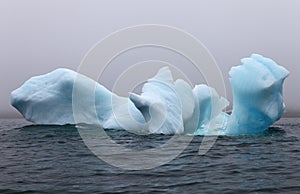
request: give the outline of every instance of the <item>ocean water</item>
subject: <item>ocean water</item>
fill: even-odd
[[[191,193],[230,193],[234,192],[243,193],[248,192],[261,193],[300,193],[300,118],[284,118],[272,126],[265,133],[251,136],[219,137],[209,152],[202,156],[198,155],[198,150],[203,137],[199,136],[194,137],[192,141],[182,154],[167,164],[150,170],[132,171],[124,170],[110,165],[97,158],[87,147],[83,142],[75,126],[46,126],[32,125],[21,119],[9,120],[0,120],[0,193],[74,193],[78,192],[89,193]],[[125,131],[107,130],[108,135],[123,146],[144,148],[157,146],[169,139],[172,136],[164,135],[138,136]]]

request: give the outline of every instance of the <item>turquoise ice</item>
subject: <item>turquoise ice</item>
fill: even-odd
[[[180,134],[185,133],[199,135],[235,135],[257,133],[265,130],[282,116],[285,106],[283,101],[282,90],[284,79],[290,74],[284,67],[277,65],[273,60],[255,54],[241,60],[241,65],[231,68],[229,73],[231,86],[233,94],[233,108],[231,116],[223,111],[230,103],[223,97],[219,96],[216,90],[204,84],[197,85],[193,88],[182,79],[174,80],[168,67],[161,68],[157,74],[144,85],[140,95],[131,93],[128,98],[118,96],[90,78],[67,69],[57,69],[47,74],[34,77],[25,82],[22,86],[11,93],[11,104],[29,121],[39,124],[53,124],[58,125],[83,123],[90,124],[100,124],[103,128],[122,129],[133,131],[140,131],[147,133]],[[76,113],[76,122],[74,118],[73,95],[75,78],[80,99],[79,109]],[[95,95],[93,104],[86,95],[87,89],[93,89]],[[95,110],[97,115],[93,114],[91,110]]]
[[[241,60],[241,65],[236,67],[232,67],[229,73],[231,86],[233,94],[233,111],[229,118],[226,128],[225,134],[245,134],[261,132],[267,128],[276,121],[280,119],[284,111],[285,107],[283,100],[282,89],[285,78],[290,74],[284,67],[278,65],[272,60],[257,54],[252,54],[250,58],[245,58]]]

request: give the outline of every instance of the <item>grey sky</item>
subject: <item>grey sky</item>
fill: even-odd
[[[10,92],[32,76],[42,74],[53,70],[59,67],[65,67],[75,70],[85,54],[94,44],[116,30],[133,25],[146,24],[162,24],[181,28],[198,38],[210,51],[216,59],[222,70],[226,81],[229,100],[231,100],[230,89],[227,78],[230,67],[239,64],[240,58],[248,56],[252,53],[257,53],[271,58],[288,69],[291,73],[285,83],[284,90],[285,100],[287,107],[286,115],[300,116],[300,93],[299,89],[300,77],[300,29],[300,0],[222,0],[191,1],[157,0],[146,1],[134,0],[117,1],[113,0],[102,1],[98,0],[25,0],[0,0],[0,62],[1,66],[0,77],[0,117],[12,117],[21,116],[10,106],[9,97]],[[117,59],[113,63],[125,63],[129,64],[138,60],[155,58],[162,59],[167,58],[170,62],[178,63],[178,67],[186,62],[168,51],[162,51],[158,49],[145,48],[139,51],[133,51]],[[110,78],[102,80],[104,85],[109,85],[109,80],[118,76],[119,69],[112,73],[107,72]],[[202,78],[194,77],[191,71],[191,79],[194,83],[201,82]]]

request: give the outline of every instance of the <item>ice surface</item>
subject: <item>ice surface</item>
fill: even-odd
[[[74,123],[72,111],[72,103],[70,103],[72,99],[72,90],[73,86],[72,84],[76,75],[76,73],[70,70],[64,69],[58,69],[50,73],[43,75],[34,77],[25,82],[22,86],[11,93],[11,104],[29,121],[41,124],[61,124]]]
[[[11,104],[28,120],[40,124],[75,124],[79,123],[98,124],[105,128],[122,129],[133,131],[142,131],[146,133],[180,134],[185,133],[200,135],[233,135],[257,133],[265,130],[273,123],[281,117],[284,111],[284,106],[282,94],[282,88],[284,80],[289,73],[286,69],[278,65],[273,60],[254,54],[241,60],[242,64],[231,69],[229,73],[233,96],[233,110],[231,115],[225,114],[224,109],[230,103],[224,98],[219,96],[216,90],[203,84],[192,87],[183,80],[179,79],[174,81],[171,72],[168,67],[161,68],[157,74],[144,85],[140,95],[131,93],[128,98],[118,96],[90,78],[67,69],[59,69],[44,75],[34,77],[25,82],[22,86],[11,93]],[[76,93],[80,99],[79,104],[76,104],[76,111],[74,111],[73,94],[75,78],[76,80]],[[95,96],[91,99],[87,91],[93,89]],[[95,110],[95,114],[90,110]]]
[[[282,90],[284,79],[288,76],[289,72],[284,68],[278,65],[272,60],[256,54],[252,54],[250,58],[245,58],[241,60],[242,65],[231,68],[229,73],[231,86],[233,94],[233,110],[228,122],[226,129],[226,134],[245,134],[261,132],[269,127],[271,124],[280,119],[284,111],[285,106],[283,101]]]
[[[171,72],[168,67],[163,67],[165,68],[160,69],[156,76],[148,81],[143,87],[141,95],[131,94],[130,97],[131,100],[142,113],[148,125],[149,132],[152,133],[175,134],[173,133],[179,134],[184,132],[183,122],[182,107],[182,103],[180,97],[177,95]],[[187,114],[191,115],[192,114],[186,113]]]
[[[57,69],[47,74],[34,77],[25,82],[22,86],[11,93],[11,104],[29,121],[40,124],[58,124],[56,125],[83,123],[92,124],[98,124],[98,121],[104,128],[110,128],[119,129],[127,127],[131,129],[136,129],[138,124],[145,122],[142,115],[129,99],[112,94],[109,90],[87,77],[81,75],[77,77],[78,89],[81,96],[79,107],[82,111],[78,112],[76,123],[74,119],[72,104],[74,82],[78,73],[71,70],[65,69]],[[89,102],[90,98],[86,96],[86,91],[92,88],[95,92],[95,103]],[[113,104],[118,104],[118,108],[114,109],[116,115],[119,115],[119,121],[115,119],[112,108]],[[96,109],[97,117],[92,113],[92,110]],[[138,122],[125,122],[128,121],[132,121],[132,117]],[[127,124],[129,126],[123,126]]]
[[[229,105],[229,103],[225,98],[221,97],[219,97],[218,93],[212,88],[206,85],[202,84],[203,85],[199,85],[195,86],[194,90],[193,90],[198,100],[200,116],[198,121],[198,125],[197,130],[195,133],[197,135],[212,134],[212,135],[216,134],[220,134],[220,130],[225,128],[225,124],[227,123],[228,116],[226,113],[222,112],[223,109]]]

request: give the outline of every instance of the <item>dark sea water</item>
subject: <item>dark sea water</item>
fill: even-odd
[[[97,158],[85,145],[75,126],[45,126],[31,125],[23,120],[0,120],[0,193],[77,193],[196,193],[300,193],[300,119],[292,119],[282,119],[271,127],[267,132],[258,135],[231,137],[219,137],[209,152],[203,156],[198,155],[199,145],[204,137],[198,136],[194,137],[192,141],[182,154],[170,162],[162,166],[148,170],[134,171],[124,170],[110,165]],[[145,147],[159,145],[167,140],[172,136],[164,135],[139,136],[123,131],[108,130],[107,133],[116,141],[124,146],[136,146]]]

